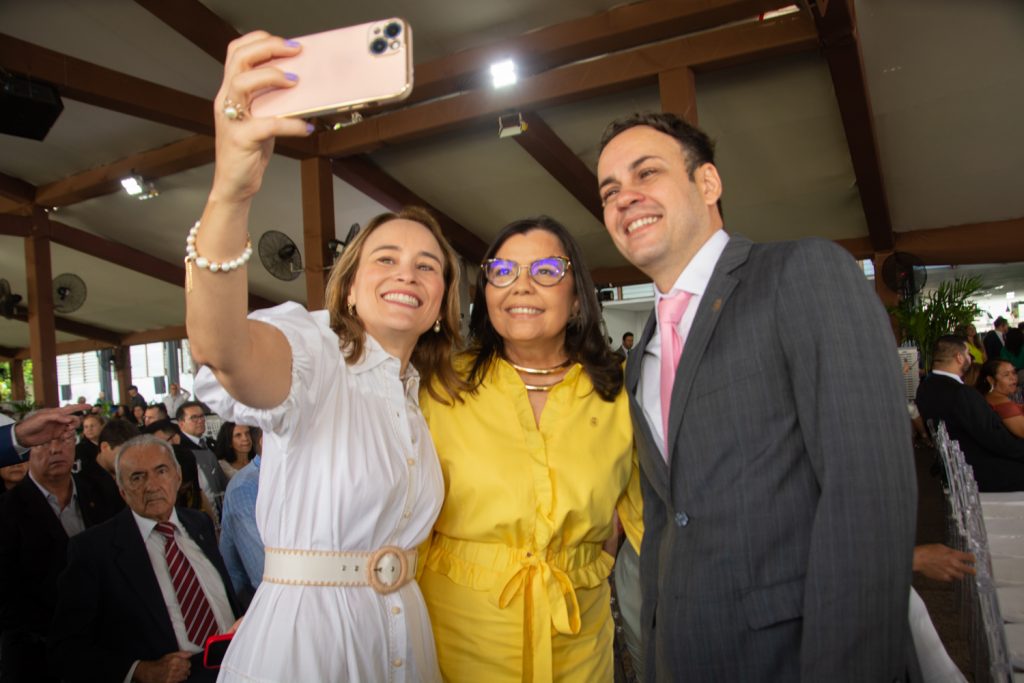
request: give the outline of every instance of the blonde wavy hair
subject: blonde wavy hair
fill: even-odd
[[[366,330],[356,311],[350,313],[347,304],[366,240],[377,228],[391,221],[402,219],[415,222],[425,227],[436,239],[443,253],[443,273],[445,288],[440,309],[441,332],[434,332],[432,327],[421,335],[412,353],[411,362],[420,374],[420,386],[426,387],[432,398],[448,404],[466,389],[466,385],[453,368],[452,361],[455,352],[461,348],[459,287],[461,275],[457,254],[446,239],[437,221],[425,208],[408,206],[395,213],[384,213],[373,218],[346,247],[342,256],[332,269],[326,287],[326,307],[330,315],[330,325],[339,337],[341,351],[347,363],[351,364],[358,361],[364,353]],[[448,397],[440,395],[439,388],[444,390]]]

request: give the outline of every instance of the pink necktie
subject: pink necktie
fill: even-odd
[[[158,523],[155,528],[165,539],[165,555],[174,588],[184,620],[188,638],[194,644],[203,645],[208,637],[217,633],[218,627],[213,611],[190,562],[178,546],[174,538],[175,528],[172,523]]]
[[[668,438],[668,419],[673,385],[682,349],[682,341],[677,331],[677,326],[684,314],[693,294],[686,292],[677,292],[669,296],[663,297],[658,304],[658,321],[661,349],[661,376],[660,391],[663,432],[666,446],[664,455],[667,463],[669,459]]]

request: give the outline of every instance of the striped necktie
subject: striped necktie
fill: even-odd
[[[158,523],[155,528],[165,539],[165,555],[172,582],[184,620],[189,641],[197,645],[203,645],[208,637],[217,633],[218,627],[213,611],[191,564],[174,539],[175,527],[172,523]]]

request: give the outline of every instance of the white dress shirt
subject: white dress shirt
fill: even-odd
[[[962,377],[958,375],[949,372],[938,370],[933,369],[932,374],[944,376],[953,379],[959,383],[964,384]]]
[[[657,303],[674,292],[687,292],[691,294],[691,299],[676,329],[682,344],[684,357],[686,352],[686,340],[702,298],[717,263],[729,240],[729,235],[720,228],[708,239],[683,270],[670,291],[665,293],[656,290],[655,316],[657,313]],[[664,450],[665,438],[662,427],[660,385],[661,370],[660,321],[647,345],[642,363],[640,384],[638,390],[639,399],[650,426],[660,447]]]

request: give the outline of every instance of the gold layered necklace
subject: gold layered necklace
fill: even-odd
[[[521,373],[533,376],[545,376],[554,374],[563,370],[571,364],[571,359],[567,359],[560,364],[547,368],[533,368],[519,365],[506,358],[506,359],[514,369]],[[547,384],[543,384],[537,385],[529,383],[524,380],[524,385],[527,391],[539,391],[546,392],[561,382],[563,378],[559,378],[557,381]]]

